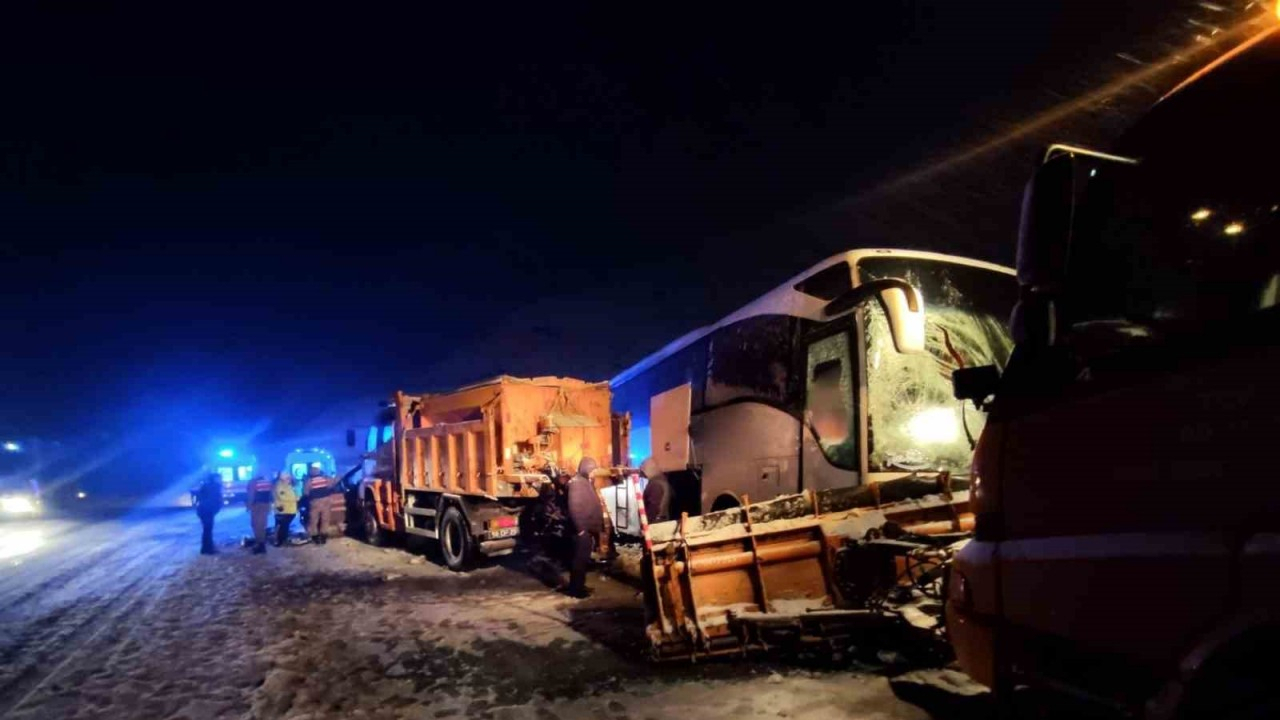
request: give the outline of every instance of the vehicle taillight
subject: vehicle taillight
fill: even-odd
[[[504,516],[489,521],[489,526],[492,528],[508,528],[517,526],[518,520],[516,516]]]

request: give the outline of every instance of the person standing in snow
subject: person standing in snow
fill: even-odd
[[[262,554],[266,552],[267,523],[274,501],[272,483],[264,477],[259,476],[253,479],[249,484],[246,501],[250,516],[252,530],[254,538],[253,554]]]
[[[643,500],[644,508],[648,522],[652,524],[666,521],[671,519],[672,494],[670,483],[663,472],[659,470],[656,460],[650,456],[641,465],[641,472],[648,479],[643,494]]]
[[[313,543],[320,544],[325,544],[329,526],[332,522],[331,496],[335,488],[334,478],[326,477],[320,467],[312,467],[309,471],[305,492],[309,502],[307,531]]]
[[[286,545],[291,524],[298,510],[298,497],[292,474],[286,470],[280,472],[273,486],[275,517],[275,543],[279,548]]]
[[[223,500],[221,478],[218,473],[209,473],[202,481],[196,492],[196,509],[202,525],[202,535],[201,554],[210,555],[217,553],[213,540],[213,531],[214,517],[221,508]]]
[[[603,517],[601,504],[590,475],[597,467],[596,461],[588,457],[580,462],[577,473],[569,482],[567,488],[567,497],[572,539],[572,553],[570,581],[564,592],[575,598],[585,598],[590,594],[585,584],[586,573],[591,557],[593,538],[603,531]]]

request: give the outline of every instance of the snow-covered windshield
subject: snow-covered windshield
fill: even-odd
[[[892,277],[905,279],[922,292],[926,314],[926,353],[905,356],[895,350],[886,319],[878,303],[868,303],[866,328],[869,442],[869,470],[873,472],[913,470],[968,472],[972,453],[964,425],[975,439],[985,423],[985,414],[954,399],[951,386],[951,372],[959,366],[995,365],[1004,368],[1013,346],[1006,322],[1018,294],[1015,277],[992,270],[940,261],[906,258],[867,258],[858,263],[861,281]]]

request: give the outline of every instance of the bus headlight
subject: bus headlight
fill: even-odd
[[[960,430],[956,409],[944,407],[936,407],[924,410],[916,414],[907,422],[906,429],[909,436],[919,444],[946,444],[954,442],[959,438]]]
[[[27,514],[36,512],[36,506],[29,498],[22,496],[7,496],[0,499],[0,510],[9,514]]]

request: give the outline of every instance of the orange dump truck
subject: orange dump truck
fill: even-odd
[[[507,553],[518,544],[520,514],[537,501],[544,486],[561,472],[572,473],[582,457],[592,457],[604,468],[612,464],[616,443],[626,444],[625,423],[615,423],[610,412],[609,383],[591,383],[571,378],[543,377],[527,379],[503,376],[446,393],[418,395],[397,392],[368,432],[366,449],[374,465],[358,488],[364,532],[369,542],[380,543],[392,533],[438,540],[445,562],[454,570],[466,569],[478,556]]]

